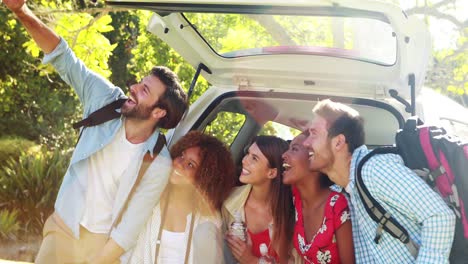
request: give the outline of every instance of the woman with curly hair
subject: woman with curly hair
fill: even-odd
[[[268,248],[268,254],[276,259],[276,263],[287,263],[290,258],[292,230],[294,225],[291,189],[282,184],[282,153],[288,149],[288,142],[274,136],[257,136],[249,148],[242,161],[242,171],[238,180],[246,185],[236,188],[225,203],[222,211],[227,243],[232,255],[226,250],[225,257],[226,263],[258,263],[261,256],[260,245],[266,244]],[[247,240],[243,241],[229,232],[227,230],[234,220],[239,214],[247,227]]]
[[[192,131],[180,139],[171,149],[171,155],[173,159],[173,170],[169,178],[169,182],[159,202],[154,209],[152,216],[140,234],[135,247],[121,258],[122,263],[156,263],[160,264],[175,263],[219,263],[222,258],[222,239],[220,210],[223,202],[236,183],[235,174],[235,167],[230,153],[223,143],[213,137],[197,131]]]

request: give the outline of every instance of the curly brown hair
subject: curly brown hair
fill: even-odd
[[[191,131],[181,138],[171,149],[171,155],[173,159],[181,155],[183,151],[192,147],[199,147],[201,160],[195,175],[194,185],[198,190],[204,194],[214,208],[220,210],[224,201],[229,195],[236,183],[235,166],[230,152],[224,144],[216,138],[212,136],[204,134],[199,131]]]

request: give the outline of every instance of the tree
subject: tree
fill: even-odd
[[[141,31],[144,31],[140,27],[140,19],[135,11],[131,11],[127,12],[113,12],[109,13],[112,19],[111,25],[115,30],[107,32],[104,35],[108,38],[111,43],[115,43],[116,47],[113,51],[108,61],[110,69],[112,73],[110,77],[111,82],[118,86],[123,88],[135,78],[128,70],[127,66],[132,58],[132,50],[137,44],[137,39]]]
[[[187,92],[188,90],[196,70],[189,64],[176,52],[164,42],[156,36],[150,33],[145,30],[141,30],[137,38],[137,45],[131,50],[133,57],[128,66],[130,73],[140,79],[149,72],[151,68],[157,65],[163,65],[168,67],[174,71],[178,76],[181,82],[181,84]],[[196,100],[208,87],[208,83],[200,76],[196,85],[191,99],[189,100],[192,102]],[[140,18],[139,24],[139,28],[145,29],[148,22],[152,14],[151,12],[143,11],[136,11],[136,15]]]
[[[433,49],[433,64],[430,68],[427,74],[426,85],[452,97],[462,104],[466,107],[468,106],[468,17],[466,13],[461,14],[462,10],[463,1],[459,0],[427,1],[415,1],[414,6],[406,10],[407,15],[417,15],[423,18],[426,23],[429,27],[439,23],[446,23],[446,27],[452,29],[454,34],[453,45],[438,49]],[[446,38],[451,37],[446,34]],[[436,38],[442,36],[432,36]]]
[[[50,66],[40,64],[41,51],[27,35],[23,27],[19,24],[11,13],[3,7],[0,11],[0,29],[2,33],[1,37],[4,41],[4,51],[0,53],[0,58],[5,63],[0,72],[0,137],[8,135],[15,135],[38,141],[41,137],[50,147],[56,147],[63,144],[72,145],[74,134],[71,130],[71,123],[79,118],[80,109],[77,98],[71,88],[63,82]],[[77,12],[73,10],[71,1],[57,1],[53,2],[37,1],[30,4],[35,13],[59,33],[69,44],[78,56],[93,70],[104,76],[111,76],[107,61],[115,46],[102,34],[112,30],[111,18],[107,13]]]

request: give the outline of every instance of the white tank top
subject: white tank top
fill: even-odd
[[[186,244],[185,241],[185,232],[175,232],[164,230],[162,230],[161,241],[161,245],[159,251],[158,264],[183,264],[185,259]]]

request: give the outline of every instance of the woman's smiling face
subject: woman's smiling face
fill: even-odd
[[[303,144],[304,140],[306,139],[306,135],[300,134],[293,139],[290,144],[289,148],[282,156],[284,161],[283,164],[284,169],[283,176],[283,184],[294,184],[301,180],[305,176],[309,173],[309,161],[308,152],[307,148]]]
[[[247,184],[253,184],[262,183],[268,180],[272,179],[268,177],[271,173],[272,167],[271,169],[267,159],[255,142],[249,147],[247,152],[242,160],[242,170],[241,174],[239,178],[240,182]]]
[[[181,154],[173,160],[173,169],[170,178],[170,182],[173,184],[193,184],[195,180],[195,177],[201,162],[200,151],[200,147],[196,146],[183,150]]]

